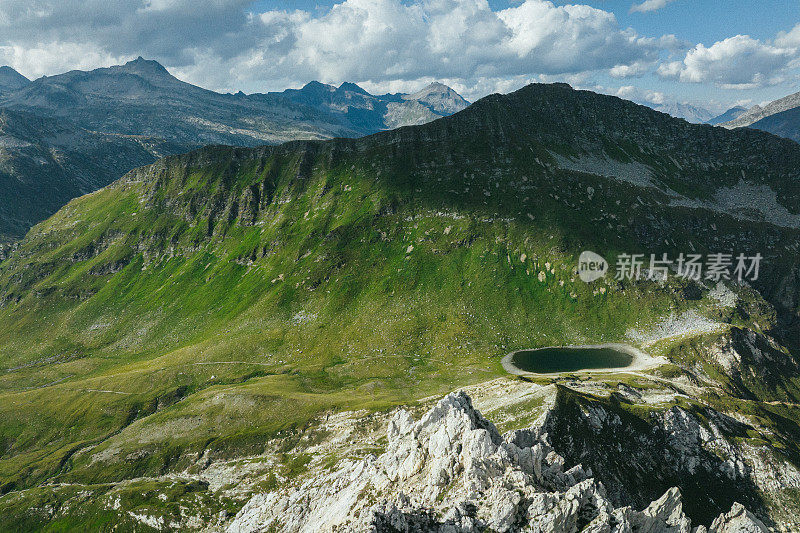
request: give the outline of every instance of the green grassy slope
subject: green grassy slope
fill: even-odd
[[[692,125],[614,98],[576,92],[561,86],[532,86],[505,97],[491,97],[450,118],[361,139],[298,143],[255,149],[211,147],[137,170],[105,189],[76,200],[34,229],[0,268],[0,482],[4,493],[48,482],[104,483],[185,468],[199,455],[224,456],[258,451],[266,438],[332,410],[385,407],[444,392],[503,373],[498,360],[509,351],[525,347],[624,340],[629,328],[646,328],[663,317],[689,309],[737,325],[779,334],[796,318],[797,302],[781,296],[797,262],[798,230],[735,218],[713,210],[669,206],[664,187],[698,200],[712,196],[715,188],[736,183],[742,174],[774,188],[779,201],[797,213],[800,147],[757,132],[722,130]],[[600,281],[588,286],[574,274],[578,254],[586,248],[613,258],[617,252],[759,251],[767,257],[758,289],[779,307],[777,311],[756,292],[743,289],[739,305],[722,315],[702,297],[708,289],[673,280],[668,283]],[[662,191],[588,173],[558,169],[555,158],[588,153],[624,164],[647,164]]]

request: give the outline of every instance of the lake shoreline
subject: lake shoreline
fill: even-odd
[[[655,368],[669,362],[664,357],[654,357],[631,345],[619,343],[603,343],[605,344],[552,346],[530,349],[522,349],[511,352],[503,357],[501,364],[506,372],[513,375],[522,376],[548,376],[579,373],[604,373],[638,371]],[[550,349],[612,349],[626,354],[632,357],[631,363],[623,367],[590,369],[548,373],[539,373],[527,371],[517,367],[513,361],[515,355],[521,352],[536,351]]]

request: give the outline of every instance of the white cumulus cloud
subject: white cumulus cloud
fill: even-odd
[[[468,78],[549,74],[565,74],[615,68],[655,60],[662,45],[661,41],[639,37],[631,30],[621,30],[613,14],[584,5],[555,6],[552,2],[541,0],[526,0],[519,5],[497,12],[491,10],[486,0],[430,0],[423,2],[404,3],[399,0],[346,0],[319,17],[270,12],[261,14],[260,20],[270,28],[270,35],[282,35],[282,39],[263,44],[256,53],[247,53],[247,64],[267,77],[319,78],[325,81],[354,80],[372,81],[411,80],[427,76],[443,78]]]
[[[787,32],[779,32],[775,40],[775,45],[780,47],[789,48],[796,48],[800,47],[800,24],[797,24],[794,28]]]
[[[631,6],[630,11],[631,13],[638,12],[644,13],[659,10],[675,0],[646,0],[639,4],[635,4]]]
[[[615,90],[614,89],[600,88],[600,92],[603,92],[642,104],[653,105],[661,105],[668,102],[668,97],[662,92],[639,88],[635,86],[630,85],[620,87]]]
[[[783,46],[779,39],[773,44],[763,42],[746,35],[737,35],[715,43],[709,47],[699,44],[687,52],[684,60],[662,63],[657,71],[663,78],[673,78],[684,82],[701,83],[712,83],[721,87],[745,89],[778,83],[784,80],[786,69],[790,67],[798,54],[798,48]],[[787,34],[783,40],[787,41],[793,37]]]
[[[650,67],[649,63],[640,62],[636,62],[631,64],[623,64],[615,66],[608,71],[610,75],[615,78],[619,78],[640,77],[644,75],[649,71]]]

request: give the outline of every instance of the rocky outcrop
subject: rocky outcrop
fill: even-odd
[[[709,523],[720,513],[728,510],[735,500],[753,506],[760,505],[750,466],[745,460],[744,453],[731,443],[746,437],[750,426],[715,411],[694,406],[674,406],[665,410],[654,409],[644,416],[637,416],[625,409],[613,406],[614,398],[609,403],[566,387],[561,387],[554,405],[547,413],[536,434],[546,434],[548,442],[570,464],[580,463],[594,471],[595,477],[606,486],[609,498],[614,504],[643,507],[673,486],[680,486],[687,498],[686,511],[693,519]]]
[[[398,411],[388,425],[386,453],[356,461],[343,462],[334,472],[313,474],[297,486],[256,496],[246,504],[226,530],[232,533],[271,530],[300,532],[339,531],[392,532],[502,532],[525,531],[543,533],[594,532],[706,533],[767,532],[767,527],[738,503],[714,520],[709,529],[693,525],[684,512],[680,489],[671,488],[641,511],[612,503],[603,484],[580,464],[567,469],[564,458],[554,451],[545,432],[536,429],[509,433],[504,436],[472,406],[470,398],[463,392],[446,396],[417,422],[405,410]]]
[[[766,526],[751,513],[740,504],[736,503],[729,512],[719,516],[714,522],[709,530],[710,533],[755,533],[767,530]]]

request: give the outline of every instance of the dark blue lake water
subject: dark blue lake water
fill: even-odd
[[[596,369],[621,368],[629,366],[633,361],[633,355],[609,347],[593,348],[576,348],[560,347],[534,350],[524,350],[515,353],[511,359],[512,364],[523,371],[543,374]]]

